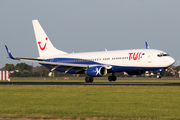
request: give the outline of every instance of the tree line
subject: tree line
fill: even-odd
[[[34,67],[25,63],[19,63],[15,65],[13,64],[5,64],[5,66],[6,67],[2,68],[8,71],[11,71],[11,77],[47,77],[49,72],[51,71],[46,68],[47,67],[42,66],[38,66]]]

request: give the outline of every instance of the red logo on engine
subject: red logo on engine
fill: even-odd
[[[39,48],[43,51],[46,47],[46,42],[44,46],[45,47],[41,47],[40,43],[41,45],[41,42],[38,42],[39,46]],[[45,39],[46,40],[48,40],[47,36]]]

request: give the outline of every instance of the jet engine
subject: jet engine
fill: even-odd
[[[97,76],[95,77],[100,76],[105,76],[107,74],[107,70],[106,67],[100,66],[93,66],[95,67],[91,67],[87,69],[86,74],[89,76],[94,77]]]

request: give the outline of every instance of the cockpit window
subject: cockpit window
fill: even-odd
[[[171,56],[168,54],[163,54],[163,56]]]
[[[157,55],[158,57],[169,56],[171,56],[169,54],[165,53],[161,53]]]

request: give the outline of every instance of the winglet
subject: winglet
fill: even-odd
[[[5,47],[9,56],[9,58],[14,59],[15,59],[15,58],[10,51],[6,45],[5,46]]]
[[[146,49],[149,49],[150,48],[147,42],[145,42],[146,46]]]

